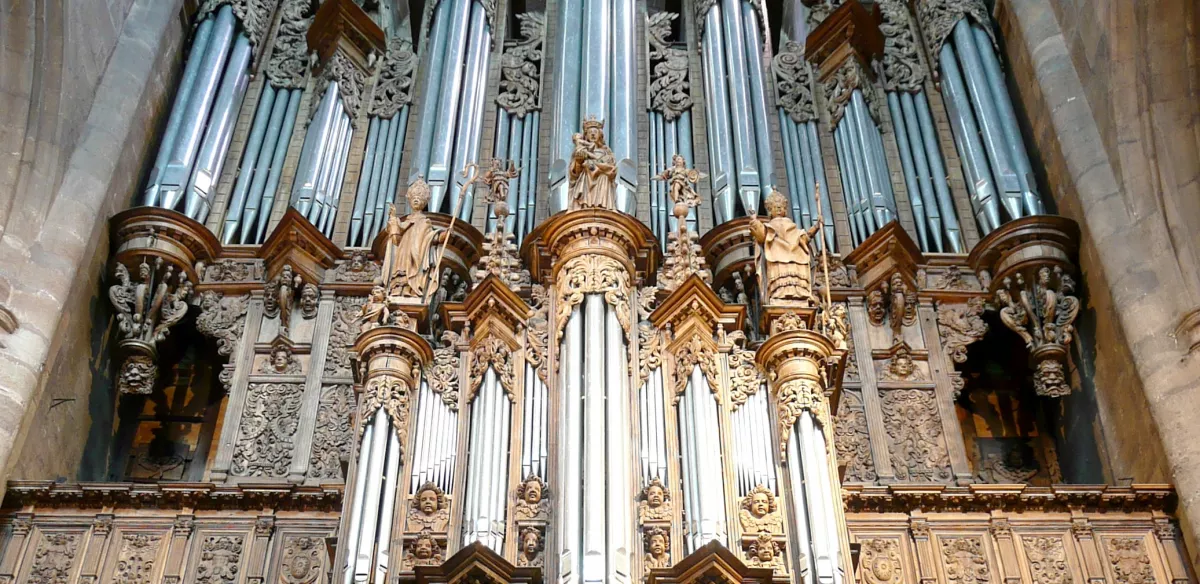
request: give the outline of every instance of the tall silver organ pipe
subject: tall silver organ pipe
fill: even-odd
[[[544,481],[547,477],[548,437],[547,388],[534,366],[526,360],[525,367],[523,400],[521,464],[521,480],[535,475]]]
[[[496,100],[499,105],[493,151],[496,159],[512,161],[520,170],[519,177],[510,180],[508,205],[511,213],[506,221],[505,230],[515,235],[518,245],[533,227],[536,210],[537,188],[539,173],[538,155],[539,151],[541,114],[540,110],[542,61],[545,31],[545,18],[542,12],[529,12],[516,15],[520,25],[521,38],[505,40],[501,66],[502,72],[501,91]],[[496,217],[493,208],[488,207],[487,232],[495,228]]]
[[[432,27],[427,42],[429,48],[426,74],[421,92],[423,96],[411,175],[407,182],[412,183],[420,174],[429,183],[431,191],[429,210],[436,212],[450,212],[454,209],[456,189],[451,188],[460,177],[459,173],[466,165],[477,161],[490,45],[493,32],[492,13],[478,0],[442,0],[433,7]],[[469,221],[472,207],[467,201],[462,208],[462,218]]]
[[[852,240],[855,247],[884,225],[897,217],[896,205],[880,129],[885,99],[868,74],[855,59],[847,59],[841,68],[859,68],[858,72],[848,74],[860,80],[860,85],[853,88],[845,101],[828,103],[840,168],[843,178],[843,195],[850,220]],[[827,85],[836,81],[829,79]]]
[[[735,469],[738,497],[743,497],[760,484],[778,495],[777,480],[774,461],[772,456],[773,448],[770,431],[771,425],[767,400],[767,392],[765,386],[748,398],[746,402],[731,413],[735,450]]]
[[[666,451],[666,444],[663,371],[661,367],[656,367],[650,371],[638,394],[639,411],[641,482],[643,488],[656,478],[668,485],[668,463]]]
[[[328,237],[332,237],[337,208],[340,201],[342,182],[354,128],[339,91],[339,83],[330,80],[309,126],[301,152],[291,195],[290,204]]]
[[[949,188],[940,149],[940,143],[933,126],[925,93],[926,68],[921,60],[909,10],[902,0],[885,0],[879,3],[882,15],[881,31],[885,38],[883,75],[888,107],[894,128],[898,151],[920,247],[923,251],[964,253],[965,247]]]
[[[687,386],[677,405],[677,410],[681,449],[681,466],[684,482],[684,508],[687,519],[686,551],[690,553],[713,539],[727,546],[727,526],[725,504],[724,481],[720,455],[721,449],[718,416],[718,404],[708,382],[698,365],[693,365],[690,372],[677,372],[676,375],[689,374]]]
[[[181,81],[143,198],[143,204],[178,210],[203,222],[212,205],[211,197],[233,133],[233,128],[248,81],[248,71],[252,50],[251,41],[242,30],[231,6],[225,5],[214,13],[207,15],[197,28]]]
[[[629,582],[633,530],[632,465],[633,456],[627,428],[631,427],[625,333],[613,308],[605,302],[604,294],[586,294],[582,304],[574,308],[567,322],[560,349],[562,380],[560,427],[560,453],[561,467],[558,546],[560,578],[561,582]]]
[[[817,184],[822,185],[820,191],[824,228],[824,244],[836,249],[836,235],[820,143],[817,136],[818,116],[813,95],[813,78],[811,66],[804,56],[804,48],[800,43],[785,39],[780,49],[774,56],[772,67],[775,77],[776,100],[780,125],[780,134],[785,164],[791,187],[789,192],[793,219],[799,225],[810,226],[816,217],[815,199]]]
[[[1045,212],[1009,93],[1005,84],[987,10],[981,1],[974,0],[955,5],[957,19],[946,20],[944,16],[934,17],[927,3],[917,5],[927,42],[938,61],[942,77],[942,90],[965,174],[973,189],[971,200],[979,227],[986,234],[1008,220]],[[942,26],[947,22],[953,22],[953,26]]]
[[[471,406],[470,429],[466,494],[463,519],[463,546],[478,541],[500,553],[503,549],[506,525],[505,520],[509,479],[508,474],[509,464],[508,456],[513,405],[490,365],[485,372]]]
[[[221,235],[223,244],[253,244],[262,242],[275,190],[278,186],[286,153],[303,91],[299,89],[278,88],[270,82],[264,84],[230,201],[225,213]]]
[[[757,213],[763,191],[775,185],[775,175],[763,78],[763,38],[761,24],[766,21],[758,3],[741,0],[720,0],[709,5],[706,12],[696,15],[701,24],[701,45],[708,111],[709,151],[715,220],[719,224],[746,213]]]
[[[552,162],[550,167],[551,213],[567,209],[567,167],[573,151],[572,135],[580,130],[582,119],[593,117],[604,122],[609,143],[617,162],[617,179],[616,200],[618,210],[632,213],[634,209],[633,195],[637,189],[636,98],[636,61],[634,16],[636,12],[634,0],[565,0],[561,3],[558,70],[556,74],[555,117],[552,133]]]
[[[834,504],[841,504],[835,500],[829,465],[825,432],[809,410],[804,410],[789,430],[791,434],[788,444],[787,466],[791,487],[791,504],[794,520],[793,531],[805,557],[802,561],[809,564],[809,581],[821,584],[841,584],[845,576],[841,567],[840,548]]]
[[[442,400],[442,396],[434,392],[427,383],[422,383],[419,391],[415,421],[417,425],[415,440],[413,444],[413,459],[408,492],[415,495],[423,484],[431,482],[438,486],[446,494],[452,493],[454,473],[457,461],[458,445],[458,413]]]
[[[394,520],[398,476],[402,454],[397,429],[393,427],[385,408],[379,408],[363,432],[357,464],[354,504],[351,508],[351,517],[347,534],[347,569],[344,576],[344,584],[367,581],[375,572],[377,580],[387,569],[391,526]]]

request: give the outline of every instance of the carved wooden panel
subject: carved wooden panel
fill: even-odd
[[[953,479],[945,438],[934,391],[922,389],[880,389],[880,395],[885,425],[890,444],[891,459],[896,478],[904,482],[927,481],[947,482]]]

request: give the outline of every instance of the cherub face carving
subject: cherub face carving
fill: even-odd
[[[432,540],[427,538],[420,538],[415,542],[413,552],[415,557],[422,560],[428,559],[433,557],[434,550],[433,549],[434,544]]]
[[[763,492],[758,492],[753,494],[749,509],[752,514],[757,518],[760,518],[766,515],[770,509],[770,503],[768,495]]]
[[[418,493],[418,506],[423,514],[430,515],[436,512],[439,507],[439,498],[437,493],[432,489],[424,489]]]
[[[663,555],[666,551],[666,538],[662,535],[656,534],[651,536],[649,544],[650,552],[655,557]]]
[[[647,488],[646,501],[651,508],[658,508],[665,502],[665,493],[662,487],[656,484],[652,484]]]
[[[521,550],[529,557],[535,556],[540,546],[540,536],[536,529],[525,529],[521,535]]]
[[[526,483],[524,491],[524,500],[527,504],[534,505],[540,503],[542,496],[542,487],[539,481],[535,480],[531,480]]]

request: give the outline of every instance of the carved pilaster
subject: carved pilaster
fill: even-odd
[[[195,518],[192,514],[178,515],[175,520],[171,532],[163,574],[163,584],[178,584],[182,579],[184,567],[184,561],[187,552],[189,540],[195,528]]]
[[[991,233],[978,244],[969,256],[969,262],[991,293],[1002,322],[1022,339],[1029,351],[1035,389],[1040,396],[1061,397],[1071,392],[1067,371],[1068,347],[1074,335],[1074,321],[1080,309],[1080,300],[1076,297],[1073,259],[1078,251],[1079,229],[1077,224],[1066,218],[1047,215],[1037,215],[1009,222]]]

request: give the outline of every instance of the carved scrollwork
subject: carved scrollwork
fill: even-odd
[[[241,260],[226,258],[207,266],[202,262],[197,262],[196,269],[200,281],[204,283],[216,283],[249,282],[262,279],[264,267],[262,260]]]
[[[1037,584],[1072,584],[1073,580],[1067,561],[1063,540],[1055,537],[1023,537],[1022,541],[1025,552],[1029,562],[1033,581]]]
[[[661,332],[649,322],[642,322],[638,324],[639,343],[638,347],[639,381],[639,386],[644,385],[652,372],[662,366],[662,359],[663,341]]]
[[[352,62],[349,57],[339,51],[334,53],[325,64],[321,72],[322,88],[329,82],[337,83],[343,106],[353,125],[359,116],[366,80],[366,73]],[[320,99],[313,99],[311,108],[314,113],[319,105]]]
[[[525,356],[526,362],[533,366],[539,379],[548,386],[548,367],[549,327],[548,316],[549,308],[546,299],[546,290],[540,285],[536,284],[531,287],[531,296],[535,310],[527,322],[526,333],[526,347]]]
[[[199,22],[225,5],[231,6],[233,14],[241,24],[241,30],[246,36],[252,45],[257,46],[271,26],[270,18],[272,9],[276,3],[275,0],[205,0],[198,11],[195,21]]]
[[[219,356],[228,357],[237,352],[238,343],[241,336],[250,299],[250,295],[226,296],[211,290],[202,292],[199,305],[201,310],[196,320],[197,331],[215,339]]]
[[[352,374],[350,363],[350,352],[359,332],[358,322],[363,306],[366,302],[366,298],[350,296],[339,296],[336,300],[328,344],[328,349],[323,372],[326,377],[348,377]]]
[[[759,484],[742,498],[739,507],[739,520],[743,534],[769,533],[778,535],[783,533],[783,521],[774,492],[764,486]]]
[[[247,391],[246,402],[240,423],[231,469],[233,475],[238,476],[279,478],[287,476],[294,454],[294,440],[298,425],[304,384],[294,383],[251,383]]]
[[[978,537],[962,537],[943,539],[943,556],[947,582],[951,584],[989,584],[991,580],[990,571],[986,557],[984,553],[982,539]]]
[[[975,286],[965,278],[960,268],[955,265],[951,265],[943,272],[937,276],[929,288],[936,290],[967,291],[974,290]]]
[[[503,108],[511,115],[522,118],[531,111],[540,110],[540,96],[541,72],[545,34],[545,15],[541,12],[528,12],[517,15],[521,35],[521,39],[510,39],[505,41],[503,54],[501,58],[501,71],[500,92],[496,99],[498,105]]]
[[[785,42],[778,53],[773,57],[772,68],[775,78],[776,102],[789,116],[795,123],[800,124],[817,120],[818,116],[814,99],[812,85],[812,69],[804,55],[804,48],[800,43],[790,40]]]
[[[735,344],[728,355],[728,365],[730,372],[730,398],[734,409],[740,408],[751,396],[758,392],[766,381],[765,377],[755,361],[755,352],[744,348],[739,344]]]
[[[958,21],[968,18],[983,29],[991,39],[995,49],[996,40],[987,9],[982,0],[921,0],[917,5],[917,14],[924,37],[929,47],[931,55],[937,56]]]
[[[333,384],[324,386],[321,393],[314,430],[312,450],[308,472],[309,478],[328,479],[344,479],[342,472],[342,463],[348,460],[351,454],[353,433],[352,427],[354,404],[353,392],[348,384]]]
[[[282,14],[278,30],[273,40],[271,56],[266,66],[265,73],[270,83],[278,88],[295,89],[302,88],[308,71],[308,48],[306,38],[307,31],[313,20],[315,5],[309,0],[283,0]]]
[[[870,448],[870,437],[867,427],[865,410],[859,393],[855,391],[845,390],[839,404],[835,423],[835,445],[839,463],[845,466],[845,482],[870,482],[877,479]]]
[[[467,399],[470,403],[476,395],[482,382],[487,369],[491,367],[510,402],[516,402],[515,387],[515,372],[514,361],[511,348],[502,339],[495,337],[489,337],[478,343],[472,350],[470,358],[469,387]]]
[[[982,299],[972,298],[965,304],[948,304],[940,303],[937,307],[937,320],[943,348],[954,363],[964,363],[967,358],[966,346],[982,338],[988,332],[988,326],[981,316],[985,307]]]
[[[213,535],[205,538],[202,544],[200,552],[200,560],[196,570],[196,584],[236,584],[239,580],[241,559],[244,543],[244,538],[240,536]]]
[[[630,333],[630,276],[623,265],[612,258],[595,254],[588,254],[573,258],[564,265],[559,274],[557,311],[555,317],[555,331],[560,334],[574,308],[582,302],[587,293],[602,293],[607,303],[612,307],[628,341]]]
[[[897,541],[892,539],[872,538],[861,541],[861,573],[864,584],[888,584],[903,582],[902,566]]]
[[[481,281],[489,275],[494,275],[512,290],[516,291],[531,284],[531,275],[522,265],[518,252],[518,247],[515,242],[515,235],[502,229],[504,221],[497,221],[498,228],[486,234],[484,238],[483,248],[484,252],[480,258],[478,265],[473,269],[473,276],[477,282]]]
[[[829,418],[828,405],[821,387],[816,382],[806,379],[794,379],[782,384],[776,391],[776,403],[781,459],[786,459],[787,445],[792,433],[792,428],[802,413],[807,410],[813,413],[824,429],[829,432]]]
[[[674,47],[668,38],[671,34],[671,22],[680,15],[669,12],[658,12],[647,16],[646,36],[650,46],[649,53],[651,74],[649,83],[650,109],[661,113],[666,121],[673,121],[693,106],[690,94],[690,86],[688,78],[688,58],[685,50]]]
[[[120,582],[124,584],[150,584],[154,574],[158,550],[161,542],[161,536],[132,533],[127,533],[122,536],[121,546],[118,555],[117,566],[114,576],[114,582]]]
[[[693,369],[699,367],[708,383],[714,399],[719,399],[718,389],[720,385],[719,367],[715,350],[710,343],[706,343],[698,334],[694,334],[684,342],[673,344],[669,355],[673,359],[674,369],[674,390],[672,403],[677,405],[687,388]],[[693,390],[700,391],[699,387]]]
[[[280,576],[282,584],[313,584],[318,581],[323,571],[323,556],[326,555],[324,542],[321,538],[313,537],[292,537],[286,539],[283,550],[283,555],[280,566]]]
[[[1155,583],[1154,572],[1146,548],[1144,540],[1139,537],[1114,537],[1107,540],[1105,547],[1114,578],[1114,584],[1151,584]]]
[[[118,388],[121,393],[147,395],[152,393],[157,374],[157,344],[166,340],[170,329],[186,315],[193,287],[184,271],[175,272],[176,267],[167,263],[160,257],[154,259],[153,268],[146,258],[138,265],[136,283],[123,263],[116,263],[115,274],[118,282],[109,288],[109,298],[116,312],[119,346],[125,357],[118,379]]]
[[[899,480],[945,482],[954,478],[949,466],[949,457],[943,434],[941,422],[934,392],[921,389],[880,390],[884,424],[889,438],[892,462],[896,476]]]
[[[458,411],[460,357],[459,350],[460,336],[452,331],[444,331],[442,336],[443,346],[434,350],[433,357],[426,376],[431,390],[441,397],[443,404],[453,411]]]
[[[402,437],[406,435],[407,422],[409,414],[411,382],[394,376],[377,376],[368,382],[361,398],[359,420],[370,420],[379,409],[383,408],[388,416],[394,429]],[[362,423],[359,429],[360,437],[365,429],[367,423]]]
[[[882,18],[879,27],[885,38],[883,61],[883,74],[884,86],[887,91],[917,92],[923,89],[925,75],[919,54],[919,45],[912,28],[912,17],[902,0],[881,0],[879,4]]]
[[[80,534],[74,533],[53,532],[43,534],[33,555],[33,563],[29,573],[27,581],[31,584],[64,584],[72,581],[72,572],[79,546]]]
[[[382,67],[372,95],[371,105],[368,114],[383,119],[390,119],[398,112],[400,108],[411,103],[413,99],[411,90],[413,81],[413,74],[417,60],[410,41],[400,36],[396,36],[388,41],[387,48]]]
[[[836,127],[842,118],[855,90],[861,91],[868,107],[868,112],[878,126],[883,129],[885,122],[885,107],[886,101],[878,87],[873,82],[871,77],[858,60],[846,59],[830,78],[823,82],[825,101],[830,117],[832,126]]]

